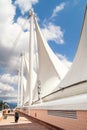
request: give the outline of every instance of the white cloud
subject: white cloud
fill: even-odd
[[[8,48],[12,48],[14,45],[14,43],[15,45],[17,41],[15,41],[17,38],[21,30],[22,33],[22,30],[20,26],[18,24],[14,23],[15,24],[4,24],[4,28],[3,26],[2,29],[0,32],[2,31],[2,35],[0,37],[0,42],[2,45],[3,46]],[[5,37],[5,38],[4,39],[4,37]]]
[[[17,82],[18,78],[15,74],[15,76],[11,76],[10,74],[11,73],[7,74],[0,75],[0,98],[4,100],[2,101],[7,101],[8,103],[8,101],[12,102],[12,101],[16,102],[17,100],[17,84],[18,80]],[[15,85],[15,89],[14,87]]]
[[[21,46],[24,44],[25,45],[29,38],[29,32],[24,32],[21,27],[22,26],[16,23],[12,24],[7,25],[6,23],[4,31],[2,31],[2,35],[0,40],[1,42],[1,44],[2,46],[12,50],[14,49],[15,51],[15,48],[18,50],[20,51],[19,48],[16,48],[18,44],[19,45],[20,43],[21,48],[24,49],[24,46]],[[27,26],[26,30],[28,28]],[[27,35],[27,39],[26,37]]]
[[[50,22],[47,26],[46,24],[44,29],[42,29],[42,31],[47,41],[54,41],[54,42],[59,44],[63,44],[64,42],[63,36],[64,34],[60,26],[57,26],[51,23]]]
[[[0,97],[3,101],[4,102],[11,102],[9,103],[13,102],[11,103],[16,102],[17,102],[17,92],[15,91],[3,91],[3,93],[0,93]]]
[[[20,51],[20,53],[23,52],[28,52],[29,50],[29,32],[22,32],[21,36],[17,45],[16,46],[16,51]]]
[[[14,88],[7,84],[0,83],[0,89],[1,91],[10,92],[14,91]]]
[[[17,85],[18,83],[18,76],[16,75],[13,76],[9,73],[5,74],[4,74],[0,76],[0,82],[4,83],[5,84]]]
[[[22,14],[23,14],[28,11],[30,11],[28,10],[32,8],[32,5],[36,4],[37,2],[38,4],[38,0],[16,0],[15,4],[18,5],[21,10]]]
[[[18,25],[20,25],[23,30],[29,30],[29,20],[27,20],[21,17],[19,17],[17,21]]]
[[[69,61],[66,57],[66,56],[60,54],[56,54],[59,59],[60,59],[63,64],[69,68],[70,68],[72,64],[73,63]]]
[[[4,26],[0,26],[1,27],[0,34],[1,34],[0,37],[0,64],[7,69],[9,68],[11,70],[13,69],[14,70],[16,66],[16,64],[20,63],[18,62],[20,53],[24,51],[25,52],[29,51],[28,50],[29,42],[29,32],[23,32],[23,31],[20,25],[16,23],[12,24],[4,24]]]
[[[58,14],[57,13],[63,10],[65,6],[65,3],[61,3],[60,5],[56,6],[56,7],[53,11],[53,13],[51,17],[53,18],[54,17]]]
[[[1,24],[9,22],[12,23],[13,21],[13,20],[15,13],[15,6],[12,5],[12,1],[10,0],[0,0],[0,24],[3,23]]]
[[[22,29],[21,26],[15,23],[14,22],[15,10],[15,6],[13,5],[11,0],[0,0],[0,65],[5,69],[4,67],[8,68],[8,66],[9,66],[11,62],[14,63],[14,58],[16,63],[16,58],[14,57],[16,57],[18,52],[16,51],[14,51],[19,38],[20,38],[19,36],[20,30],[22,33]],[[10,65],[9,69],[11,67]],[[13,60],[13,62],[11,61]]]

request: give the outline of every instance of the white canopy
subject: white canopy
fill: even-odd
[[[38,58],[38,66],[39,64],[38,69],[37,75],[38,79],[36,80],[39,80],[41,89],[41,97],[43,97],[52,92],[54,88],[58,87],[57,86],[64,77],[68,70],[68,68],[62,64],[62,63],[53,52],[49,46],[42,33],[40,29],[36,19],[34,15],[34,19],[36,34],[37,42]],[[35,87],[33,100],[34,100],[38,99],[37,88],[36,88],[38,85]]]
[[[76,83],[82,82],[86,80],[87,80],[87,5],[86,8],[84,17],[83,26],[82,24],[82,29],[81,33],[78,47],[76,55],[73,63],[69,71],[61,83],[57,86],[56,90],[60,88],[62,88],[73,85],[74,84],[78,84]]]

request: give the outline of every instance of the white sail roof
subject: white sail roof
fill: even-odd
[[[87,5],[86,7],[85,14],[83,24],[81,33],[78,47],[76,55],[73,63],[69,71],[61,83],[59,84],[55,90],[59,90],[57,89],[62,88],[70,86],[84,81],[87,80]]]
[[[34,16],[34,20],[36,32],[37,43],[38,53],[38,60],[39,64],[38,71],[37,76],[38,74],[38,80],[40,81],[41,85],[40,84],[41,88],[41,97],[42,97],[52,92],[54,88],[58,87],[57,86],[64,77],[68,70],[68,68],[62,64],[62,62],[58,59],[49,46],[47,42],[43,36],[43,35],[40,29],[35,17]],[[34,97],[35,99],[39,97],[35,96],[37,95],[37,88],[35,88],[34,95],[33,99]]]
[[[41,97],[43,102],[41,104],[39,99],[38,101],[38,96],[37,83],[33,91],[33,101],[37,101],[32,103],[34,104],[31,106],[30,107],[35,109],[36,106],[36,108],[45,109],[54,109],[60,110],[60,109],[64,110],[69,109],[82,110],[86,110],[87,106],[86,104],[87,90],[87,5],[86,7],[85,14],[83,24],[81,33],[78,47],[76,55],[73,63],[69,71],[64,78],[63,72],[67,73],[66,72],[67,68],[59,61],[54,54],[43,37],[37,22],[36,19],[34,19],[36,32],[37,36],[36,35],[37,39],[38,57],[38,62],[37,78],[37,82],[38,80],[42,83],[40,84],[41,88]],[[29,90],[29,88],[26,89]],[[49,101],[51,102],[46,102]],[[29,83],[29,80],[28,81]]]

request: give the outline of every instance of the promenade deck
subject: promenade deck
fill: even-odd
[[[2,119],[2,121],[0,121],[0,130],[16,130],[14,129],[19,130],[53,130],[51,129],[50,129],[47,127],[43,125],[38,123],[39,122],[32,121],[25,117],[21,115],[20,114],[19,121],[16,123],[15,124],[14,117],[14,113],[10,113],[12,114],[8,114],[6,119]]]

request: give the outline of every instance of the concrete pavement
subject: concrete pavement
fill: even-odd
[[[14,117],[14,113],[10,113],[12,114],[7,114],[7,118],[6,119],[2,119],[0,122],[0,126],[7,125],[21,124],[22,124],[25,123],[23,124],[29,123],[33,123],[24,117],[22,116],[19,117],[19,119],[18,123],[15,123]]]
[[[14,118],[14,113],[10,113],[12,114],[8,114],[6,119],[4,119],[1,121],[0,122],[0,130],[50,130],[50,129],[43,125],[36,122],[30,120],[26,118],[21,115],[20,115],[18,123],[15,123]]]

